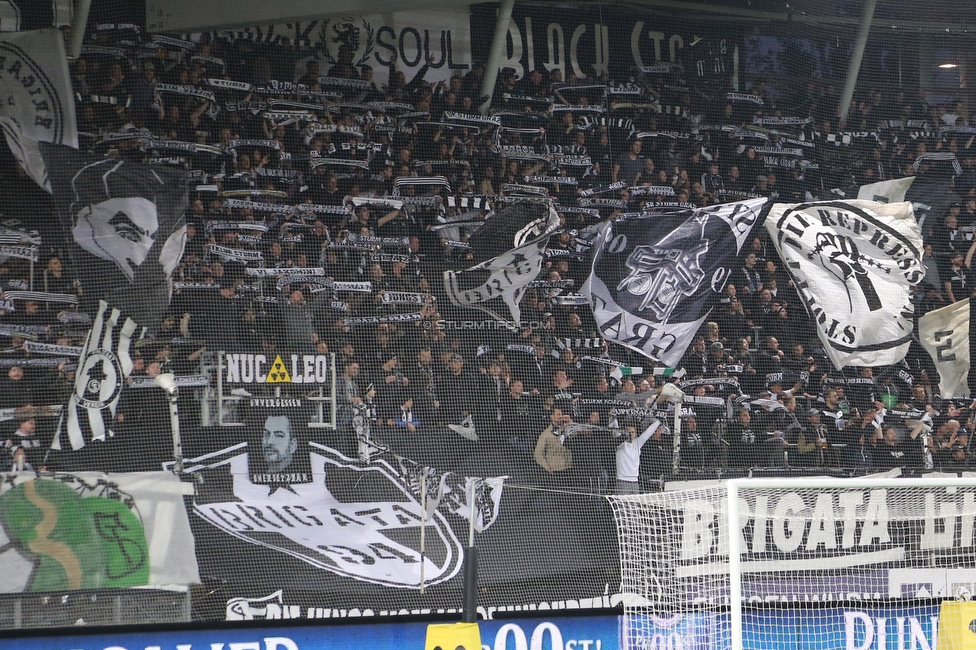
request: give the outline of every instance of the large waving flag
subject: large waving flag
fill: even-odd
[[[861,200],[772,205],[765,225],[817,327],[818,334],[832,363],[838,368],[850,365],[889,365],[902,361],[909,348],[913,326],[914,307],[911,301],[911,287],[922,279],[924,272],[921,262],[922,238],[911,204],[906,202],[889,203]]]
[[[77,147],[78,141],[74,99],[62,36],[57,29],[49,28],[37,31],[0,34],[0,51],[3,73],[0,77],[0,94],[4,98],[0,105],[0,124],[10,149],[29,175],[43,188],[51,190],[44,164],[37,147],[38,141]]]
[[[85,446],[86,441],[104,439],[112,433],[111,425],[123,386],[133,366],[128,351],[148,327],[155,327],[168,305],[171,292],[171,276],[182,255],[185,238],[184,211],[188,202],[185,172],[119,160],[92,157],[67,147],[41,143],[40,149],[47,167],[59,216],[84,293],[85,309],[98,313],[80,356],[74,389],[63,421],[73,450]],[[60,448],[60,436],[53,447]]]
[[[69,250],[87,299],[103,299],[142,325],[153,325],[167,306],[171,292],[171,274],[181,259],[185,240],[184,212],[188,202],[186,174],[179,170],[92,156],[67,147],[41,143],[40,149],[47,167],[61,226],[71,244]],[[97,303],[84,305],[93,312]]]
[[[496,233],[491,239],[482,238],[479,250],[491,250],[492,240],[504,251],[463,271],[444,271],[445,290],[453,305],[477,309],[516,330],[521,319],[520,302],[529,285],[541,271],[550,234],[559,226],[558,216],[551,204],[521,203],[508,208],[489,220],[485,227]],[[489,225],[496,220],[509,227],[497,229]]]
[[[583,288],[603,337],[673,367],[678,363],[697,331],[719,299],[749,234],[758,222],[766,199],[753,199],[698,210],[690,214],[655,214],[601,224],[595,241],[592,271]]]

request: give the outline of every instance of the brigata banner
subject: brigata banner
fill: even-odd
[[[691,602],[721,604],[729,602],[727,589],[717,586],[708,578],[728,574],[729,534],[741,535],[743,595],[764,600],[839,601],[854,593],[858,599],[910,598],[950,595],[952,581],[946,582],[945,569],[919,570],[933,554],[944,556],[945,566],[959,567],[976,543],[976,488],[928,489],[924,494],[907,479],[905,488],[823,489],[780,489],[760,493],[748,490],[740,493],[741,532],[727,530],[727,497],[724,491],[705,492],[673,507],[660,508],[661,525],[670,527],[670,538],[677,541],[673,562],[666,570],[668,578],[685,584],[680,593]],[[976,580],[973,570],[953,569],[955,584],[971,586]],[[918,572],[918,579],[906,576],[906,572]]]
[[[461,597],[463,550],[472,522],[481,560],[478,583],[488,590],[478,603],[487,609],[518,606],[526,611],[560,608],[540,604],[577,598],[576,607],[611,608],[620,581],[614,578],[617,555],[603,533],[612,525],[608,508],[579,494],[541,494],[533,490],[508,489],[500,473],[509,467],[488,451],[448,430],[421,426],[417,435],[404,436],[403,429],[378,423],[335,437],[310,426],[315,410],[296,399],[256,397],[239,403],[243,424],[230,444],[226,437],[210,436],[184,442],[186,472],[200,477],[189,514],[203,573],[223,585],[207,606],[227,609],[227,618],[256,619],[268,617],[335,618],[385,612],[390,616],[457,607]],[[525,527],[525,508],[532,508],[539,529]]]
[[[222,353],[222,370],[223,382],[227,384],[271,384],[280,383],[303,384],[326,384],[330,378],[328,368],[329,356],[319,354],[312,355],[286,354],[270,355],[259,353]]]

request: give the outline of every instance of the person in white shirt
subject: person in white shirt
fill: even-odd
[[[630,436],[616,447],[616,481],[618,494],[639,494],[639,479],[641,452],[643,446],[661,428],[661,422],[655,419],[638,437],[637,432],[637,423],[629,420],[624,426]]]

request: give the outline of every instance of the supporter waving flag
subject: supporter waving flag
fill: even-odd
[[[603,337],[670,366],[678,364],[692,339],[719,299],[747,237],[759,220],[766,199],[753,199],[680,214],[653,214],[601,224],[595,240],[592,270],[583,288]]]
[[[910,202],[884,203],[862,200],[773,205],[764,224],[772,239],[816,325],[818,335],[832,363],[839,369],[849,365],[875,366],[895,364],[904,358],[910,345],[913,328],[914,306],[911,299],[911,287],[921,281],[925,273],[921,263],[922,237]]]

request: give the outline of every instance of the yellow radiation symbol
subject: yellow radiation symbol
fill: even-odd
[[[288,371],[280,355],[277,355],[267,376],[265,383],[291,383],[292,380]]]

